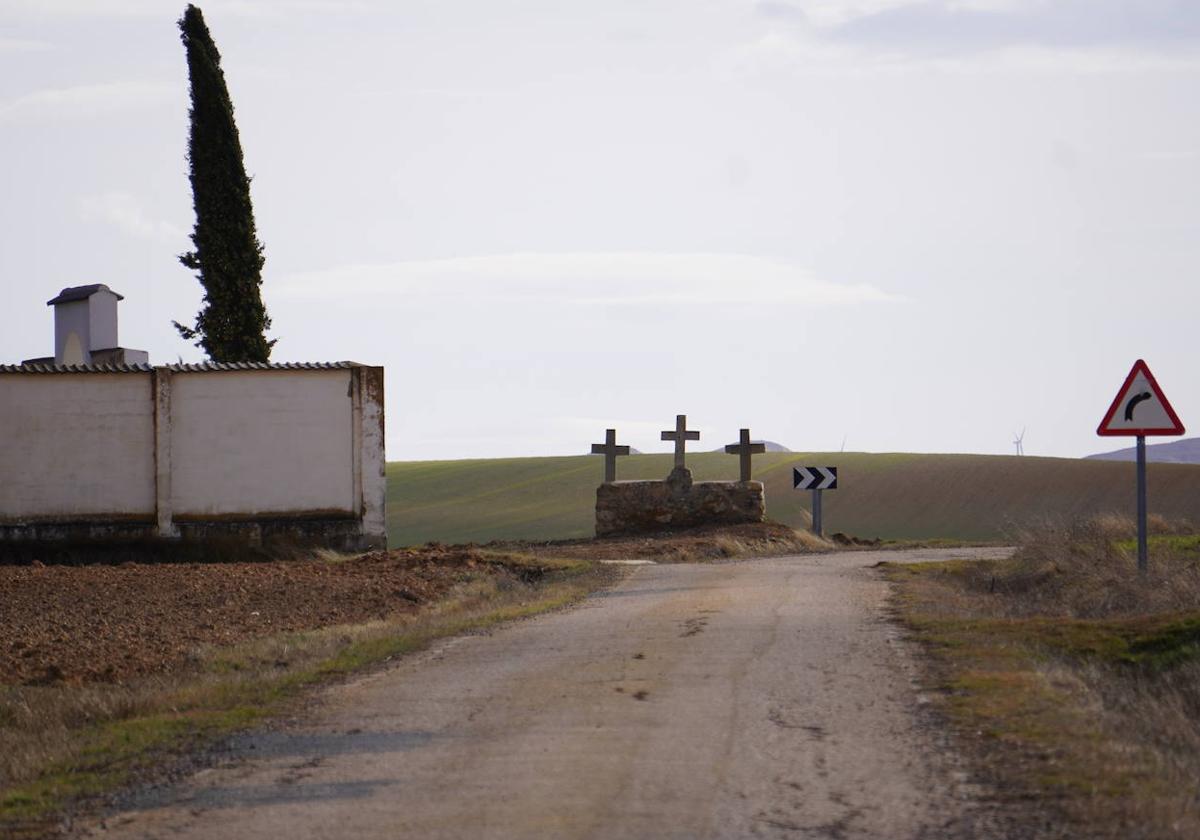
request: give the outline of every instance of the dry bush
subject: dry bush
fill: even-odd
[[[1189,519],[1179,519],[1171,520],[1159,514],[1149,513],[1147,517],[1147,525],[1149,534],[1158,536],[1169,535],[1192,535],[1196,533],[1195,527]],[[1134,525],[1130,520],[1131,528]]]
[[[1200,608],[1200,555],[1164,545],[1154,547],[1146,576],[1138,574],[1136,553],[1118,545],[1118,541],[1131,539],[1137,531],[1130,520],[1112,514],[1062,523],[1048,522],[1022,533],[1018,550],[1009,561],[980,565],[968,574],[969,591],[977,595],[986,593],[993,605],[989,612],[1013,616],[1033,616],[1095,618]],[[1159,516],[1155,524],[1165,534],[1176,534],[1189,525],[1169,522]]]
[[[793,539],[796,546],[807,551],[829,551],[836,547],[830,541],[820,537],[808,530],[796,530]]]
[[[1033,528],[1029,536],[1035,538],[1046,533],[1061,530],[1090,537],[1098,535],[1110,540],[1118,540],[1136,537],[1136,522],[1125,514],[1110,512],[1071,521],[1067,524],[1061,523],[1043,522]]]
[[[742,556],[747,553],[747,549],[745,545],[734,538],[721,536],[714,539],[714,547],[719,554],[723,557],[729,558]]]

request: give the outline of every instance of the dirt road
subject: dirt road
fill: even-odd
[[[383,672],[331,689],[308,721],[244,738],[231,760],[167,791],[144,795],[135,808],[83,829],[84,836],[219,838],[749,838],[986,838],[989,829],[964,774],[923,717],[912,677],[912,651],[883,614],[888,585],[869,567],[877,561],[996,555],[997,549],[856,552],[711,564],[637,567],[624,582],[575,609],[506,627],[490,635],[450,639]]]

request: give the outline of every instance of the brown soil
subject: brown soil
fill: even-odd
[[[414,611],[445,596],[454,585],[480,575],[499,575],[530,583],[542,570],[505,559],[506,551],[568,559],[597,560],[647,558],[663,562],[804,550],[793,529],[766,524],[705,529],[658,536],[542,543],[495,543],[486,547],[438,545],[371,553],[355,559],[333,561],[316,558],[268,562],[196,563],[123,563],[119,565],[50,565],[0,566],[0,684],[119,683],[146,675],[175,673],[195,666],[205,648],[230,645],[273,634],[363,622]]]
[[[170,673],[189,667],[203,646],[227,645],[270,634],[373,620],[412,610],[445,594],[456,582],[481,569],[503,571],[473,550],[432,546],[422,549],[379,552],[340,562],[315,559],[256,563],[140,564],[73,566],[0,566],[0,684],[115,682],[153,673]]]

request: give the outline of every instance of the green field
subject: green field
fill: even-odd
[[[839,531],[865,538],[1003,540],[1021,525],[1043,519],[1115,512],[1133,515],[1134,471],[1133,464],[1090,460],[1004,456],[840,453],[769,453],[755,457],[754,477],[765,482],[768,517],[799,527],[812,494],[791,489],[791,465],[838,466],[840,489],[824,493],[825,533]],[[431,541],[464,542],[511,538],[553,539],[591,536],[595,488],[602,478],[603,462],[599,456],[582,456],[389,463],[387,468],[389,541],[394,547]],[[1200,525],[1200,465],[1150,464],[1149,469],[1149,511]],[[618,460],[619,479],[662,479],[671,470],[671,454],[634,455]],[[737,478],[737,458],[719,453],[701,453],[687,457],[696,480]]]

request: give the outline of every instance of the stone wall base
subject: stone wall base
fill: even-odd
[[[596,511],[596,536],[634,533],[713,524],[735,524],[761,522],[765,519],[765,496],[762,481],[734,482],[723,481],[693,482],[690,470],[677,467],[665,481],[621,481],[603,484],[597,488]]]
[[[346,517],[264,517],[248,519],[175,521],[179,537],[166,539],[158,535],[156,523],[148,519],[125,519],[61,522],[46,521],[0,524],[0,564],[116,562],[195,562],[270,559],[306,553],[313,548],[328,548],[340,551],[355,552],[386,548],[386,536],[364,534],[361,519]]]

